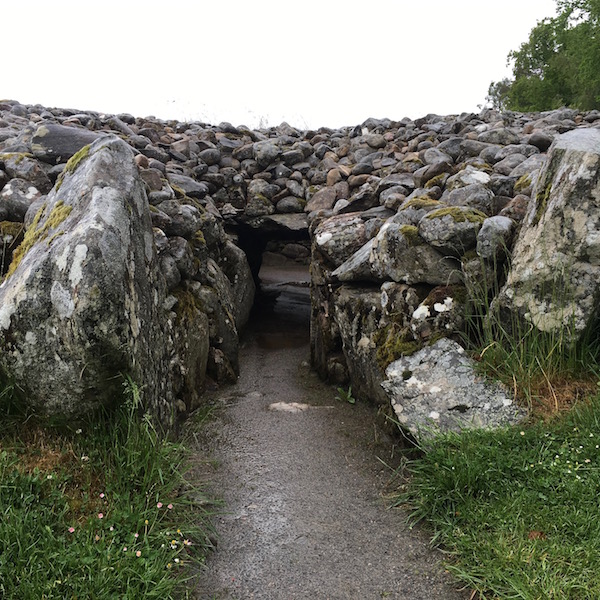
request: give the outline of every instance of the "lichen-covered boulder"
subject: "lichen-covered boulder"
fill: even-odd
[[[387,401],[380,384],[383,379],[383,370],[376,359],[377,351],[377,335],[380,329],[382,313],[381,298],[381,291],[374,289],[342,286],[336,293],[333,301],[335,309],[335,320],[338,328],[344,354],[354,394],[358,398],[367,398],[371,401],[381,404]]]
[[[506,283],[497,301],[497,306],[503,311],[517,313],[543,331],[554,331],[564,329],[566,336],[574,339],[580,336],[598,315],[598,299],[600,286],[600,129],[579,129],[557,136],[551,148],[549,157],[537,181],[529,208],[513,250],[511,268]]]
[[[450,337],[464,330],[466,291],[463,286],[436,286],[410,315],[410,329],[415,339],[422,342],[441,337]]]
[[[510,391],[498,383],[487,381],[476,373],[474,361],[465,355],[464,349],[452,340],[444,338],[431,345],[391,363],[386,370],[386,379],[381,385],[389,396],[399,423],[419,440],[425,440],[440,431],[457,431],[467,428],[488,428],[516,423],[525,418],[527,412],[514,404]]]
[[[73,156],[53,189],[37,212],[14,256],[6,277],[0,288],[0,364],[3,374],[16,383],[33,409],[41,413],[67,418],[84,416],[99,407],[119,401],[122,375],[130,374],[141,386],[146,407],[168,426],[171,416],[163,311],[165,287],[158,270],[149,211],[143,185],[133,158],[133,151],[121,140],[112,136],[97,141]]]
[[[457,206],[452,207],[440,208],[425,215],[418,224],[418,234],[433,247],[445,254],[460,257],[476,246],[477,235],[485,219],[486,215],[474,209]]]
[[[388,221],[381,229],[375,238],[370,252],[369,259],[372,269],[383,280],[390,280],[409,284],[424,283],[439,285],[457,283],[460,279],[460,267],[453,259],[445,256],[422,239],[416,227],[408,225],[401,225]]]
[[[255,294],[255,283],[246,256],[243,251],[230,241],[226,241],[223,247],[221,254],[220,267],[229,280],[231,287],[233,302],[233,313],[237,330],[241,331],[247,323],[253,306]]]
[[[364,222],[359,213],[351,214],[334,216],[324,220],[315,228],[313,239],[314,248],[320,252],[335,269],[354,254],[367,241]]]
[[[11,178],[24,180],[28,182],[43,193],[49,192],[52,186],[49,178],[47,174],[41,167],[39,163],[28,153],[11,153],[7,154],[0,154],[0,162],[4,164],[4,169]]]
[[[205,384],[209,352],[209,323],[207,315],[199,309],[192,294],[180,289],[175,292],[177,303],[174,308],[175,314],[171,321],[173,325],[171,336],[172,340],[172,350],[170,360],[170,377],[174,395],[177,399],[176,404],[179,413],[190,412],[197,408],[200,404],[202,392]]]
[[[511,247],[511,242],[515,227],[515,222],[508,217],[497,215],[488,218],[483,222],[482,226],[477,235],[477,255],[483,259],[492,261],[504,258]]]

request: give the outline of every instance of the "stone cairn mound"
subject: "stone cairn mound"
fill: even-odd
[[[169,428],[177,415],[197,407],[206,384],[234,380],[238,371],[238,338],[252,307],[263,251],[273,248],[296,261],[311,261],[312,291],[311,350],[313,365],[322,376],[339,385],[351,384],[357,397],[392,404],[401,422],[413,433],[430,424],[448,427],[495,424],[480,411],[510,421],[523,416],[497,388],[490,391],[498,410],[486,400],[471,402],[452,397],[454,375],[431,382],[414,378],[417,364],[399,370],[398,361],[427,350],[421,364],[459,364],[466,373],[465,361],[430,356],[439,338],[459,338],[470,284],[487,282],[490,269],[498,273],[522,233],[527,214],[550,207],[554,171],[548,175],[547,155],[555,139],[570,131],[599,130],[600,113],[564,109],[538,114],[500,113],[491,110],[454,116],[429,115],[417,120],[368,119],[360,126],[302,131],[285,124],[260,131],[224,123],[212,125],[26,105],[0,100],[0,229],[4,283],[0,287],[0,334],[3,375],[15,381],[38,411],[76,417],[112,400],[115,385],[106,385],[121,373],[133,373],[146,388],[145,404]],[[546,184],[540,196],[534,187],[542,170]],[[440,352],[459,352],[442,344]],[[444,409],[435,408],[436,393]],[[410,408],[415,397],[420,409]],[[421,403],[427,391],[427,410]]]

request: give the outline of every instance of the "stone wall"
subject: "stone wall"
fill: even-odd
[[[84,162],[90,157],[75,154],[90,144],[126,145],[136,174],[151,225],[153,259],[164,295],[161,307],[169,382],[166,402],[184,412],[196,406],[207,377],[222,382],[236,377],[238,334],[248,317],[264,249],[286,252],[296,260],[306,260],[310,241],[312,288],[311,348],[313,365],[323,377],[342,385],[351,384],[358,397],[388,403],[391,394],[381,386],[389,365],[442,337],[456,338],[461,329],[466,295],[465,282],[481,282],[489,265],[499,274],[536,196],[533,188],[554,138],[571,130],[595,130],[600,126],[600,114],[565,109],[539,114],[498,113],[493,111],[444,117],[431,115],[415,120],[369,119],[358,126],[302,132],[286,124],[259,132],[226,123],[213,125],[31,106],[0,101],[0,230],[4,247],[2,269],[7,274],[0,293],[14,297],[17,250],[25,234],[40,230],[39,207],[61,201],[60,187],[75,168],[73,155]],[[3,347],[15,344],[14,324],[2,300]],[[65,232],[48,226],[44,242],[50,249]],[[84,178],[76,184],[83,195],[90,184]],[[3,364],[6,373],[14,376],[12,366]],[[66,204],[76,207],[75,196]]]

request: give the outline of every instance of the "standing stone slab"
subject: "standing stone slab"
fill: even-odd
[[[517,313],[543,331],[566,330],[567,336],[578,338],[597,315],[600,290],[600,129],[574,130],[557,137],[550,150],[549,158],[541,172],[518,239],[513,250],[512,266],[505,286],[498,299],[499,309]]]
[[[74,156],[37,213],[0,289],[0,367],[23,391],[32,408],[41,413],[66,418],[83,416],[97,408],[119,400],[123,374],[130,374],[142,387],[145,405],[167,425],[170,413],[163,306],[166,287],[158,270],[147,198],[129,145],[112,135],[97,141]]]
[[[509,390],[497,382],[487,381],[476,373],[474,361],[465,355],[464,349],[451,339],[443,338],[431,346],[393,362],[386,369],[386,379],[381,385],[388,394],[399,422],[418,439],[425,439],[441,431],[459,431],[466,428],[487,428],[516,423],[526,417],[526,412],[514,404]]]

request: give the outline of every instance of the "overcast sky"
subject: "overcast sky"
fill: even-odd
[[[296,0],[122,0],[118,1],[17,0],[2,3],[2,69],[0,77],[0,97],[26,103],[164,118],[203,120],[214,124],[224,121],[256,127],[259,123],[272,125],[285,121],[299,127],[356,125],[369,117],[418,118],[428,113],[449,114],[480,110],[490,82],[511,74],[505,60],[509,51],[519,47],[539,19],[555,14],[555,0]]]

